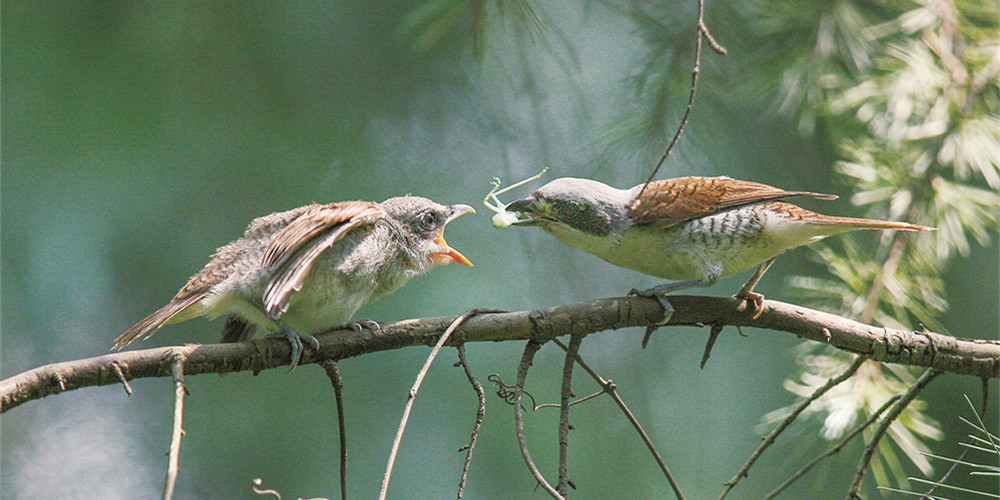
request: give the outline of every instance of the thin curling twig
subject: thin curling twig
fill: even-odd
[[[172,378],[174,383],[175,391],[172,438],[169,450],[168,466],[162,496],[162,500],[170,500],[174,493],[177,478],[179,471],[179,456],[181,441],[183,434],[183,408],[186,389],[184,382],[184,364],[185,358],[179,354],[175,354],[171,367]]]
[[[698,0],[698,18],[697,22],[695,56],[692,71],[692,79],[687,104],[678,127],[668,146],[640,191],[636,198],[640,198],[648,185],[653,179],[671,152],[685,127],[692,109],[695,97],[700,66],[703,37],[708,40],[710,47],[721,55],[726,55],[726,50],[711,35],[704,21],[704,0]]]
[[[379,495],[380,500],[385,500],[392,471],[404,431],[417,393],[432,363],[442,347],[446,343],[453,333],[465,320],[477,314],[498,311],[489,309],[471,309],[455,319],[444,332],[435,344],[418,374],[413,385],[409,391],[403,414],[395,436],[384,473]]]
[[[603,389],[592,394],[569,402],[567,406],[574,406],[603,395],[606,391],[605,392]],[[536,411],[547,408],[557,408],[562,406],[561,404],[549,403],[539,404],[534,406],[533,410]]]
[[[864,422],[842,438],[837,444],[811,460],[798,471],[769,493],[765,498],[765,500],[771,499],[775,497],[804,475],[822,460],[831,456],[839,452],[851,440],[877,420],[882,413],[902,397],[898,394],[891,397]]]
[[[899,400],[892,407],[876,428],[870,441],[866,446],[861,458],[855,478],[848,492],[848,498],[861,499],[860,491],[866,470],[882,436],[886,433],[891,425],[908,405],[932,380],[943,372],[929,368],[904,392]]]
[[[585,362],[577,353],[574,357],[577,364],[587,372],[603,389],[606,393],[610,395],[637,432],[653,456],[671,487],[678,500],[684,500],[685,498],[673,476],[649,436],[617,392],[613,381],[604,379]],[[569,348],[557,338],[552,338],[554,343],[565,351]]]
[[[476,444],[482,423],[484,419],[486,408],[486,401],[485,392],[483,386],[473,374],[469,366],[465,351],[465,345],[462,343],[457,346],[459,362],[477,395],[479,405],[473,431],[472,431],[469,444],[465,446],[466,451],[466,455],[458,490],[457,499],[462,500],[473,453]]]
[[[347,456],[346,430],[345,415],[342,393],[343,389],[343,379],[339,371],[339,365],[335,360],[328,358],[320,363],[330,380],[335,392],[335,398],[337,409],[340,444],[340,469],[339,473],[340,479],[341,500],[346,500],[347,496],[347,485],[346,478]]]
[[[744,464],[730,480],[725,483],[725,488],[718,499],[723,500],[742,478],[747,476],[749,470],[766,449],[770,446],[785,429],[794,422],[797,418],[809,405],[831,389],[851,377],[868,358],[859,355],[846,370],[836,377],[832,378],[825,384],[817,389],[807,398],[798,404],[782,422],[765,437],[761,443]]]
[[[517,379],[514,390],[514,398],[513,402],[516,432],[519,445],[522,455],[529,469],[540,486],[554,498],[559,499],[564,498],[544,477],[533,462],[528,448],[524,430],[523,417],[524,408],[521,404],[527,373],[536,352],[541,348],[542,344],[530,339],[524,349],[518,368]]]
[[[560,406],[559,441],[558,490],[562,496],[567,496],[570,483],[567,464],[568,456],[568,440],[570,427],[569,418],[569,409],[573,395],[571,387],[573,369],[578,351],[585,335],[571,334],[569,343],[567,348],[563,370]]]

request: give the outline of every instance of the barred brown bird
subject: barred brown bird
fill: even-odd
[[[672,281],[638,294],[657,297],[665,309],[664,324],[673,311],[665,297],[666,293],[686,288],[712,285],[719,279],[760,265],[736,296],[755,303],[755,319],[763,312],[763,296],[752,290],[777,256],[789,249],[817,241],[832,235],[860,229],[893,229],[905,231],[927,231],[931,228],[908,223],[821,215],[782,200],[797,197],[835,199],[835,195],[801,191],[787,191],[763,184],[722,177],[682,177],[658,181],[624,190],[588,179],[564,178],[553,180],[527,197],[509,204],[507,209],[520,215],[514,225],[536,225],[569,245],[595,255],[615,265]]]

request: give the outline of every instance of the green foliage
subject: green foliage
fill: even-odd
[[[398,32],[400,37],[414,50],[419,53],[426,53],[447,43],[457,37],[471,39],[475,59],[482,60],[490,34],[498,29],[498,23],[508,22],[525,29],[527,35],[534,37],[542,34],[543,24],[528,0],[498,0],[492,3],[485,0],[431,0],[413,8],[401,23]]]
[[[949,472],[949,478],[940,480],[929,480],[911,477],[910,480],[950,496],[956,492],[975,494],[977,498],[997,498],[997,493],[967,488],[960,486],[963,476],[988,476],[1000,478],[1000,467],[994,464],[1000,459],[1000,437],[990,432],[984,423],[981,415],[966,395],[966,401],[974,416],[974,421],[962,417],[958,418],[975,432],[968,436],[969,442],[962,443],[965,449],[959,458],[954,458],[921,452],[928,457],[942,462],[954,468]],[[949,497],[928,494],[924,491],[915,491],[884,487],[879,487],[883,490],[925,498],[942,499]],[[967,458],[971,451],[972,456]]]
[[[819,16],[810,58],[801,55],[785,72],[785,103],[795,103],[794,111],[803,117],[817,117],[842,158],[835,166],[843,181],[855,190],[851,202],[865,209],[867,217],[901,220],[938,227],[933,237],[898,234],[883,236],[874,255],[866,255],[853,239],[843,238],[834,245],[813,247],[834,279],[793,278],[791,287],[851,317],[896,328],[910,328],[909,319],[939,331],[943,328],[938,319],[948,307],[940,274],[954,254],[968,255],[972,239],[982,246],[997,232],[1000,213],[1000,139],[998,75],[1000,71],[996,15],[980,4],[929,1],[894,5],[881,16],[862,13],[849,1],[834,2]],[[823,420],[824,437],[836,433],[829,422],[847,407],[862,415],[887,394],[899,390],[913,377],[908,370],[890,369],[868,377],[862,389],[841,396],[835,406],[831,396],[823,398],[827,411],[816,411]],[[896,446],[926,474],[930,472],[922,439],[940,439],[936,423],[921,414],[921,404],[910,405],[890,435]],[[803,358],[802,379],[823,365],[848,365],[846,355],[832,351]],[[882,447],[882,464],[873,470],[881,485],[904,476],[894,456]]]

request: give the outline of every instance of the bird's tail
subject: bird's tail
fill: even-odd
[[[811,211],[787,202],[778,201],[769,203],[768,208],[781,214],[782,218],[787,221],[797,221],[812,226],[817,235],[826,236],[861,229],[892,229],[904,231],[933,231],[937,228],[924,226],[903,222],[825,215]]]
[[[933,231],[937,228],[903,222],[889,221],[873,219],[856,218],[846,217],[823,216],[814,222],[821,224],[828,222],[833,225],[837,225],[842,227],[846,230],[859,229],[892,229],[911,232],[922,231]],[[829,219],[827,221],[822,219]]]
[[[158,329],[180,313],[204,297],[204,293],[199,294],[195,294],[182,298],[176,298],[169,303],[148,316],[130,328],[124,333],[116,339],[112,349],[116,350],[124,347],[141,337],[143,340],[150,337]]]

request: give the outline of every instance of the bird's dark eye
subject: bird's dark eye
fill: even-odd
[[[435,215],[431,212],[424,212],[418,216],[418,220],[420,225],[425,229],[432,229],[436,221]]]

